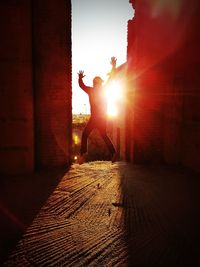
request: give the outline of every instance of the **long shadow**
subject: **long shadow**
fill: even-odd
[[[198,175],[187,170],[179,169],[170,169],[165,166],[150,167],[144,166],[127,166],[121,167],[121,187],[123,200],[120,204],[124,212],[124,231],[128,249],[128,263],[130,267],[137,266],[200,266],[199,252],[200,232],[199,226],[200,224],[200,193],[199,195],[200,181]]]
[[[7,177],[2,177],[0,183],[0,251],[0,265],[5,261],[8,256],[15,247],[17,243],[20,239],[39,211],[48,198],[54,190],[63,176],[67,171],[66,167],[65,169],[59,170],[38,171],[37,173],[33,174],[17,176]]]

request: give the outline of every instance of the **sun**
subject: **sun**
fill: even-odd
[[[116,117],[118,114],[118,110],[116,106],[117,105],[115,105],[112,103],[110,103],[107,108],[107,116],[113,118],[111,117]]]
[[[114,80],[114,81],[109,82],[107,86],[106,84],[105,90],[105,94],[107,103],[107,113],[108,117],[115,117],[118,115],[119,109],[119,101],[122,97],[122,89],[121,85],[119,81]]]

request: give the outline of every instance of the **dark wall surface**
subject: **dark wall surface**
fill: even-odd
[[[32,171],[34,166],[33,157],[34,152],[33,137],[33,96],[32,73],[32,44],[31,21],[31,2],[26,0],[22,1],[0,1],[0,31],[1,35],[0,50],[0,171],[14,173],[20,171]]]
[[[34,49],[33,53],[34,57],[34,74],[35,96],[35,115],[36,137],[36,162],[38,166],[57,166],[69,163],[70,155],[71,123],[71,50],[71,11],[70,1],[58,1],[58,2],[46,0],[41,1],[33,1],[33,37]]]
[[[0,49],[0,172],[7,173],[27,172],[35,170],[35,166],[42,167],[56,167],[70,164],[71,130],[71,1],[36,1],[22,0],[18,1],[8,0],[0,2],[0,32],[1,36]]]

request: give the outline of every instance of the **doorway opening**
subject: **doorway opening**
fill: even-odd
[[[117,66],[124,64],[126,62],[127,48],[127,23],[129,19],[133,17],[133,10],[128,0],[124,1],[106,0],[99,1],[89,0],[72,0],[72,112],[73,116],[72,129],[72,160],[76,162],[79,152],[82,132],[90,116],[90,108],[88,96],[78,85],[78,71],[83,70],[85,75],[84,79],[84,83],[91,87],[94,76],[100,76],[106,84],[111,67],[110,62],[111,57],[115,56],[117,59]],[[105,145],[98,133],[94,130],[89,138],[88,147],[89,160],[109,160],[109,154]],[[115,116],[110,122],[110,127],[108,127],[108,132],[112,140],[114,137],[113,126],[118,118]],[[119,141],[119,135],[117,135],[117,140]],[[117,114],[115,110],[115,115]]]

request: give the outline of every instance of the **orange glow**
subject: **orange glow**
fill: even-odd
[[[118,114],[118,110],[116,106],[117,105],[115,105],[112,103],[110,103],[107,108],[107,113],[108,117],[116,117]]]
[[[79,135],[74,134],[73,137],[74,144],[77,145],[80,141],[79,137],[77,136]]]
[[[122,90],[121,85],[119,81],[112,81],[106,86],[105,91],[107,102],[107,113],[108,117],[116,117],[118,115],[119,109],[118,103],[119,101],[122,97]]]
[[[157,17],[163,14],[163,12],[167,12],[169,14],[173,17],[175,18],[179,15],[183,2],[182,0],[173,0],[169,1],[163,0],[153,0],[149,1],[152,7],[152,15],[155,17]]]

